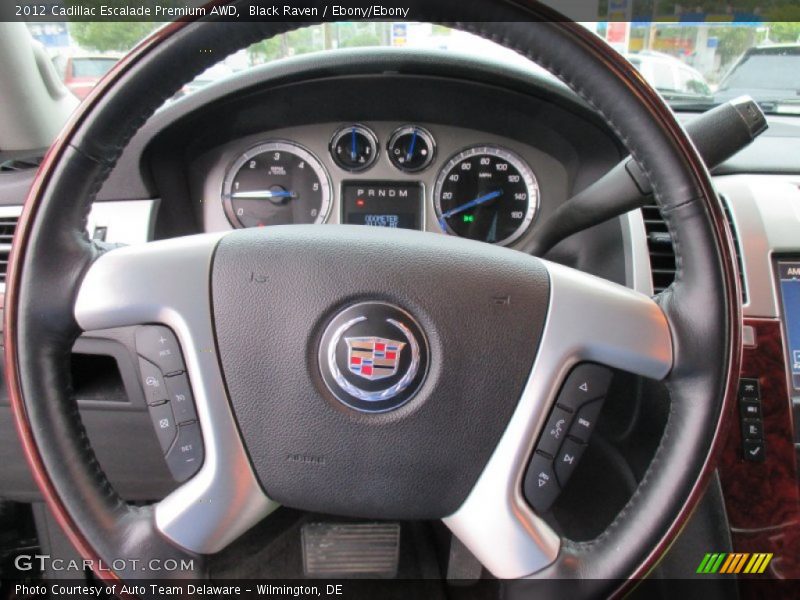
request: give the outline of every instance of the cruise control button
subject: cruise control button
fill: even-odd
[[[180,348],[177,339],[171,330],[163,326],[150,325],[139,327],[136,331],[136,347],[138,354],[158,366],[164,374],[178,373],[185,370]]]
[[[588,363],[579,365],[571,371],[558,396],[556,403],[560,406],[574,412],[578,410],[583,404],[606,395],[612,376],[611,370],[602,366]]]
[[[141,378],[147,404],[157,404],[168,400],[168,395],[162,372],[154,365],[140,357],[139,363]]]
[[[162,451],[166,453],[172,445],[176,437],[177,428],[169,402],[162,403],[149,407],[150,414]]]
[[[569,439],[567,439],[562,446],[561,450],[556,458],[554,462],[556,475],[561,486],[563,488],[571,476],[586,447],[585,445]]]
[[[558,407],[554,407],[550,417],[541,435],[537,446],[537,450],[547,453],[551,456],[555,456],[569,428],[572,417],[570,413]]]
[[[166,456],[166,462],[175,480],[182,483],[196,473],[202,464],[204,455],[203,444],[199,424],[197,422],[180,425],[177,439]]]
[[[569,431],[569,435],[579,440],[584,443],[587,443],[594,428],[602,407],[603,399],[599,399],[584,405],[578,412]]]
[[[191,389],[186,374],[180,374],[173,376],[167,377],[165,381],[167,387],[169,398],[176,421],[180,424],[181,423],[197,420]]]
[[[540,513],[548,510],[561,492],[553,470],[552,460],[538,453],[534,453],[525,476],[523,487],[525,497],[535,511]]]

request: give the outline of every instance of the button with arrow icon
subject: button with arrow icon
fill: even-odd
[[[540,513],[548,510],[559,495],[560,489],[553,468],[552,461],[542,454],[535,452],[532,458],[526,474],[523,486],[524,495],[534,510]]]
[[[557,399],[557,404],[564,409],[575,412],[583,405],[595,399],[602,398],[606,395],[612,376],[611,370],[600,365],[585,363],[574,368],[569,375]]]
[[[555,460],[555,470],[559,483],[563,487],[571,476],[586,447],[586,446],[568,438],[563,445],[561,450]]]

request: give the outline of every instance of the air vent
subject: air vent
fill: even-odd
[[[10,216],[0,215],[0,284],[4,285],[6,280],[6,275],[11,247],[11,244],[18,221],[19,216]]]
[[[674,250],[672,240],[660,211],[654,202],[642,208],[651,266],[653,288],[655,293],[659,293],[668,287],[674,280],[676,267]],[[735,227],[727,198],[722,197],[722,204],[732,235],[736,252],[738,274],[742,291],[742,302],[747,303],[747,293],[743,273],[743,265],[737,231]]]
[[[27,157],[7,160],[0,163],[0,172],[15,172],[29,170],[38,168],[44,158],[40,156],[35,156],[33,157]]]
[[[675,263],[675,256],[671,238],[664,220],[657,206],[653,203],[641,207],[644,220],[651,266],[653,288],[655,293],[659,293],[668,287],[673,282],[676,268]]]
[[[724,212],[730,229],[734,245],[737,263],[737,271],[740,283],[742,298],[742,303],[746,305],[748,299],[746,284],[743,274],[744,270],[741,250],[741,246],[737,230],[730,207],[730,201],[725,195],[720,195]]]

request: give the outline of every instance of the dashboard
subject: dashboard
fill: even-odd
[[[87,225],[90,236],[110,242],[131,244],[198,233],[296,223],[418,229],[440,235],[457,235],[515,249],[523,245],[535,224],[613,167],[626,153],[616,137],[589,107],[563,86],[531,70],[436,53],[408,51],[343,51],[293,59],[249,71],[162,107],[136,135],[99,193]],[[797,468],[800,428],[800,161],[800,119],[770,116],[770,129],[757,141],[714,171],[714,181],[727,209],[740,254],[745,338],[741,413],[732,416],[732,432],[719,469],[734,549],[743,552],[774,552],[785,560],[772,562],[786,574],[800,576],[800,497]],[[138,376],[134,330],[87,332],[76,344],[73,374],[82,414],[99,459],[119,491],[130,500],[145,501],[162,497],[177,485],[163,464]],[[676,266],[656,207],[645,207],[569,237],[545,257],[650,294],[668,285]],[[28,502],[39,497],[17,448],[7,402],[0,397],[0,496]],[[616,409],[632,419],[657,411],[656,393],[648,394],[646,384],[628,382],[621,395],[638,396],[647,410],[634,412],[624,403]],[[616,478],[614,465],[585,457],[604,478],[593,485],[626,488],[633,475]],[[18,215],[25,188],[0,196],[0,218]],[[757,437],[748,433],[755,420]]]
[[[542,196],[552,205],[566,199],[568,181],[565,166],[546,153],[530,145],[490,133],[430,123],[389,122],[321,123],[258,133],[216,148],[200,158],[198,187],[202,187],[203,219],[206,231],[296,223],[347,224],[413,229],[454,235],[501,245],[512,245],[525,236],[538,215]]]

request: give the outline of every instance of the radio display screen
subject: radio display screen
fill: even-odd
[[[423,203],[422,185],[417,183],[374,181],[351,181],[342,183],[342,223],[388,228],[422,229],[423,223],[422,213]]]
[[[778,267],[779,282],[783,311],[783,315],[792,387],[794,391],[800,391],[800,261],[778,260]]]

